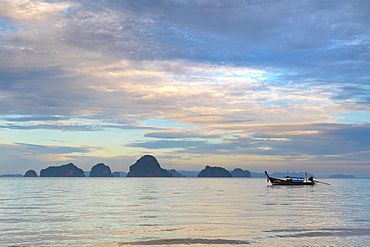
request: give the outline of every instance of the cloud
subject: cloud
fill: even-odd
[[[64,162],[73,162],[76,160],[71,156],[82,156],[87,155],[92,152],[98,150],[104,149],[103,147],[93,146],[75,146],[47,145],[24,143],[0,143],[0,150],[2,154],[1,161],[0,171],[17,172],[26,170],[31,169],[39,169],[44,168],[51,165],[59,165]]]
[[[8,117],[2,118],[6,121],[11,122],[26,122],[43,121],[55,121],[64,120],[68,119],[68,117],[60,116],[22,116],[18,117]]]
[[[368,145],[360,136],[367,136],[367,125],[335,125],[334,122],[349,123],[364,122],[363,118],[348,119],[354,113],[368,112],[370,51],[369,47],[370,5],[365,1],[228,1],[224,0],[180,1],[173,0],[157,1],[132,0],[124,1],[89,0],[73,1],[51,1],[5,0],[0,3],[0,105],[0,129],[7,133],[47,130],[51,133],[87,131],[91,135],[104,130],[106,135],[116,137],[116,133],[126,133],[121,143],[127,150],[144,149],[167,152],[163,156],[185,157],[185,153],[196,156],[202,152],[214,155],[234,154],[241,157],[243,153],[264,157],[286,157],[283,159],[327,159],[331,154],[339,158],[342,152],[347,157],[354,157],[354,153],[366,152]],[[15,134],[12,140],[7,136],[9,143],[28,143]],[[163,124],[153,124],[152,119],[163,120]],[[339,141],[347,144],[335,147]],[[52,139],[65,140],[56,135]],[[174,125],[164,124],[166,120]],[[172,155],[171,147],[176,149]]]
[[[219,138],[216,140],[211,140],[195,141],[191,140],[194,136],[188,135],[189,139],[177,140],[167,140],[165,139],[183,138],[187,135],[182,135],[175,130],[174,133],[168,132],[169,136],[165,135],[162,136],[163,140],[134,143],[127,146],[151,149],[160,149],[167,148],[179,149],[173,152],[201,154],[222,154],[226,153],[230,155],[261,155],[272,156],[276,155],[288,157],[331,156],[343,157],[357,153],[359,154],[370,150],[370,145],[368,141],[370,133],[370,126],[366,125],[319,124],[292,124],[286,125],[280,124],[278,125],[245,125],[227,126],[229,136],[224,134],[223,138]],[[222,129],[222,126],[217,126],[217,130]],[[154,135],[159,139],[161,131],[158,136]]]
[[[48,21],[51,17],[48,15],[60,15],[61,11],[65,10],[71,6],[69,3],[51,3],[40,1],[15,0],[14,1],[4,0],[1,4],[1,14],[16,21],[29,21],[30,23]]]
[[[74,124],[68,125],[64,124],[60,124],[54,123],[56,124],[29,124],[25,125],[13,124],[0,125],[0,129],[4,129],[23,130],[48,130],[69,131],[99,131],[103,130],[102,126],[96,125],[86,125]]]
[[[96,149],[92,147],[79,147],[59,146],[41,145],[22,143],[16,143],[17,146],[21,148],[23,152],[29,152],[43,154],[60,154],[81,153],[87,153],[91,151],[91,149]]]
[[[138,147],[148,149],[179,149],[177,148],[184,149],[191,149],[195,147],[203,146],[206,142],[204,141],[174,141],[163,140],[159,141],[145,142],[132,143],[124,146],[131,147]]]
[[[191,138],[217,138],[221,137],[221,135],[213,134],[206,134],[198,133],[194,131],[188,131],[170,130],[166,130],[162,131],[148,132],[149,133],[145,134],[145,137],[159,138],[168,139],[172,139]]]
[[[339,3],[301,2],[293,4],[285,1],[275,2],[203,1],[199,2],[155,1],[150,3],[139,1],[128,1],[121,3],[81,1],[77,2],[55,3],[20,1],[5,1],[6,9],[4,14],[14,26],[25,26],[16,33],[5,35],[3,55],[5,61],[0,68],[3,91],[0,98],[7,104],[1,109],[2,114],[17,114],[40,115],[44,114],[101,116],[104,111],[109,119],[114,115],[120,118],[131,115],[144,119],[161,116],[175,119],[181,122],[203,123],[222,122],[271,122],[270,115],[274,119],[291,112],[296,116],[302,108],[309,113],[295,118],[303,122],[334,121],[337,109],[327,105],[331,101],[345,101],[349,108],[368,102],[368,97],[361,84],[366,83],[367,74],[358,72],[368,64],[368,60],[358,60],[369,52],[365,40],[369,19],[364,8],[358,3]],[[357,58],[356,66],[349,66],[346,62]],[[350,79],[351,86],[345,87],[341,84]],[[337,56],[339,50],[347,56]],[[345,90],[351,87],[360,90]],[[289,118],[281,122],[291,122]],[[319,93],[325,97],[316,97]]]
[[[195,65],[177,62],[144,62],[136,65],[122,61],[117,63],[107,64],[94,63],[82,64],[66,74],[75,74],[79,83],[65,77],[57,78],[51,82],[47,80],[34,83],[19,83],[19,89],[6,91],[10,96],[4,99],[6,107],[2,109],[4,115],[12,112],[29,115],[52,115],[85,118],[103,118],[107,121],[117,121],[134,122],[140,119],[147,119],[155,117],[170,118],[175,119],[180,122],[199,123],[214,123],[262,121],[270,122],[272,117],[276,122],[280,116],[284,116],[284,121],[329,121],[336,118],[330,115],[335,113],[335,103],[331,103],[329,98],[311,96],[306,94],[313,92],[308,90],[272,88],[260,82],[267,72],[243,68],[234,69],[226,66],[219,67],[202,64]],[[307,111],[313,114],[299,114],[304,107]],[[289,100],[289,104],[280,105],[285,99]],[[315,92],[319,93],[324,90],[318,88]],[[292,120],[286,120],[289,114]],[[270,105],[264,104],[271,101]]]
[[[149,126],[145,126],[138,123],[136,124],[129,124],[125,123],[113,124],[106,123],[96,120],[91,119],[87,119],[60,121],[51,121],[60,118],[48,117],[38,117],[27,117],[18,119],[14,118],[10,118],[11,121],[5,123],[0,125],[0,129],[21,130],[47,130],[68,131],[72,132],[77,131],[103,131],[109,129],[134,130],[144,130],[163,129]],[[18,120],[16,122],[20,121],[20,123],[14,123],[14,120]],[[49,120],[47,121],[40,121],[38,120]],[[28,121],[32,119],[34,121]]]

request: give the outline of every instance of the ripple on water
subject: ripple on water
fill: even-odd
[[[249,242],[240,240],[217,239],[213,239],[193,238],[179,238],[177,239],[164,239],[148,240],[138,241],[120,242],[119,245],[175,245],[182,244],[180,245],[199,244],[205,244],[209,245],[222,244],[236,245],[245,244],[249,244]]]

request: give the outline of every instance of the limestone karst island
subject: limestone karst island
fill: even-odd
[[[41,170],[40,173],[40,177],[111,177],[120,177],[124,176],[131,177],[186,177],[174,169],[167,170],[161,167],[161,166],[155,157],[151,155],[144,155],[128,168],[129,170],[127,174],[122,172],[112,172],[109,166],[102,163],[98,163],[91,168],[90,172],[86,172],[72,163],[59,166],[51,166]],[[197,177],[251,177],[250,171],[237,168],[230,172],[224,168],[220,167],[214,167],[206,166],[203,170],[198,173]],[[28,170],[24,175],[24,177],[38,177],[37,172],[33,170]]]

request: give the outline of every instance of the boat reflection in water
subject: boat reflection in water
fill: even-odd
[[[305,174],[305,177],[301,176],[302,177],[295,177],[287,176],[284,178],[278,178],[270,177],[266,171],[265,172],[268,182],[269,182],[273,185],[314,185],[315,183],[315,182],[312,176],[311,176],[307,178],[307,172],[301,173],[301,175]]]

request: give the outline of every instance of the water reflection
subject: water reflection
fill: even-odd
[[[122,243],[160,244],[176,243],[180,242],[197,245],[211,245],[217,243],[211,241],[227,241],[223,245],[231,245],[239,242],[240,246],[246,245],[263,246],[302,246],[302,241],[312,241],[319,246],[329,245],[340,246],[344,242],[354,246],[363,246],[370,241],[370,214],[367,208],[370,203],[369,199],[370,183],[359,183],[355,181],[349,185],[339,180],[330,181],[333,186],[287,187],[266,187],[265,179],[245,179],[153,178],[114,178],[110,179],[88,178],[68,178],[62,179],[47,178],[29,179],[0,179],[2,189],[0,211],[0,245],[4,246],[17,244],[25,246],[97,246],[104,245],[122,247]]]

